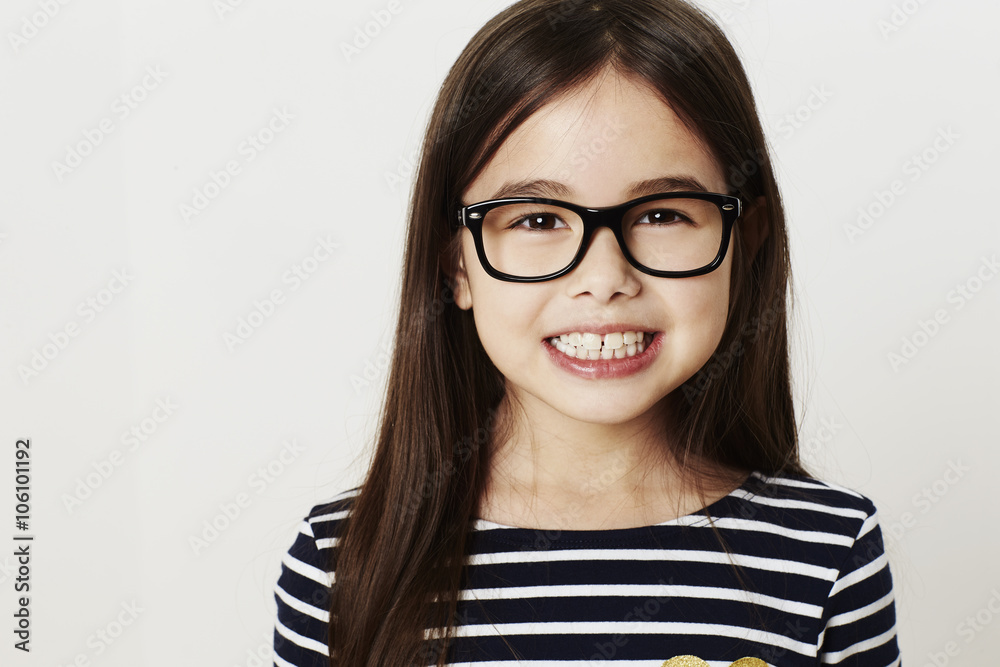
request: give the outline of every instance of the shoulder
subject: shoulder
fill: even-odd
[[[294,541],[282,558],[280,574],[274,586],[276,613],[274,644],[276,664],[300,665],[328,664],[327,629],[329,622],[330,595],[335,578],[334,551],[342,521],[359,489],[355,487],[313,506],[299,525]]]
[[[803,475],[766,475],[754,472],[743,487],[740,500],[744,509],[755,508],[756,520],[769,523],[762,528],[781,542],[781,554],[807,564],[814,580],[797,586],[818,610],[813,612],[818,632],[815,642],[822,663],[880,665],[897,664],[899,656],[896,634],[895,602],[892,577],[874,501],[853,489]]]
[[[335,547],[343,526],[344,520],[348,515],[355,499],[362,487],[355,487],[331,497],[313,506],[306,515],[300,527],[300,532],[313,539],[316,548],[320,550]]]
[[[787,474],[770,475],[754,472],[734,495],[739,496],[737,515],[747,519],[781,525],[791,530],[812,531],[827,534],[829,543],[850,546],[857,539],[879,526],[877,508],[871,499],[855,490],[830,482],[803,475]]]
[[[330,584],[334,570],[331,552],[337,545],[343,526],[343,521],[361,487],[357,487],[340,493],[313,506],[299,523],[298,531],[293,542],[282,560],[284,570],[291,570],[317,583]]]
[[[871,499],[853,489],[809,476],[786,473],[771,475],[758,472],[752,472],[747,484],[752,487],[755,493],[762,497],[768,497],[807,501],[832,509],[836,508],[859,511],[871,514],[876,510]]]

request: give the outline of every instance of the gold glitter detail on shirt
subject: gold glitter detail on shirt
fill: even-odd
[[[711,667],[708,663],[697,657],[690,655],[684,655],[682,656],[677,656],[666,661],[660,667]]]
[[[709,663],[695,656],[688,655],[674,657],[664,662],[660,667],[710,667]],[[767,663],[760,659],[751,657],[744,657],[730,664],[729,667],[768,667]]]

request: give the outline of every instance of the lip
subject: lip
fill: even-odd
[[[546,338],[542,343],[553,362],[562,369],[576,376],[588,379],[609,379],[626,377],[637,374],[646,368],[653,362],[663,346],[663,332],[655,332],[651,342],[642,353],[620,359],[613,359],[583,360],[569,357],[552,346]],[[608,333],[622,330],[613,328],[603,332],[595,329],[585,329],[581,330],[596,333]]]

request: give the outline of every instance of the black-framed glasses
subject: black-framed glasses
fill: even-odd
[[[733,225],[741,213],[741,199],[732,195],[704,192],[669,192],[644,196],[616,206],[593,209],[554,199],[526,197],[489,200],[458,208],[456,227],[467,226],[471,231],[480,261],[486,273],[497,279],[512,282],[538,282],[554,279],[566,274],[582,261],[594,232],[603,225],[612,230],[627,261],[638,270],[656,277],[681,278],[707,274],[720,266],[727,252]]]

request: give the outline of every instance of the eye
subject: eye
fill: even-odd
[[[507,229],[523,229],[533,231],[544,231],[569,227],[566,223],[554,213],[550,212],[539,212],[535,213],[531,213],[520,216],[507,226]]]
[[[694,224],[693,220],[679,211],[672,209],[652,209],[645,212],[635,220],[636,224],[648,224],[669,226],[680,223],[685,223]]]

